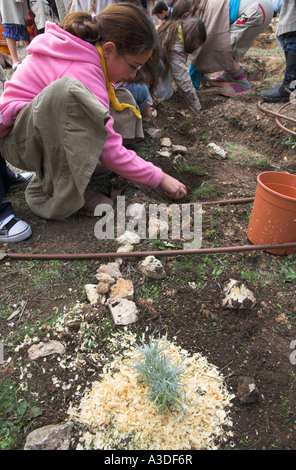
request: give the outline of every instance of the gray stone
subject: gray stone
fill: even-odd
[[[71,432],[73,427],[73,423],[69,422],[53,425],[48,425],[37,429],[33,431],[28,435],[25,443],[24,450],[69,450],[71,436]]]
[[[166,273],[161,262],[153,256],[151,255],[152,256],[147,256],[143,261],[138,264],[138,269],[149,278],[160,279],[164,278],[166,275]]]
[[[30,360],[35,360],[41,357],[45,357],[49,355],[56,354],[62,355],[66,352],[65,348],[62,343],[54,340],[45,343],[41,342],[33,345],[29,348],[28,353]]]

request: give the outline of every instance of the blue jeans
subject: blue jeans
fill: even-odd
[[[127,84],[122,87],[126,89],[133,95],[133,96],[139,108],[140,112],[142,112],[147,103],[149,96],[149,92],[148,87],[144,84],[130,83],[132,84]]]
[[[2,203],[3,199],[6,192],[9,188],[12,181],[14,177],[14,174],[6,164],[6,162],[0,154],[0,223],[6,218],[10,215],[14,215],[12,204],[9,202]]]
[[[285,53],[291,52],[290,53],[296,54],[296,32],[291,32],[293,33],[288,33],[278,37],[277,38],[279,44],[282,48]]]

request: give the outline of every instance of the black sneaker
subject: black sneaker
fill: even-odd
[[[31,235],[32,231],[30,226],[26,222],[19,219],[14,216],[9,222],[0,229],[0,242],[5,243],[10,242],[14,243],[15,242],[23,241]]]
[[[10,189],[15,189],[23,187],[27,185],[31,179],[33,175],[34,174],[29,172],[25,172],[21,174],[16,174],[14,179],[12,183],[9,188]]]

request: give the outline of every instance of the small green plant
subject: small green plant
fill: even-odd
[[[203,199],[209,196],[211,192],[213,192],[215,185],[209,181],[204,182],[206,183],[201,184],[201,186],[192,191],[192,197],[193,201],[197,201],[201,199]]]
[[[142,342],[142,346],[136,346],[141,355],[140,359],[135,360],[131,367],[137,374],[137,378],[142,381],[148,386],[149,390],[147,397],[154,403],[158,410],[158,414],[167,411],[174,414],[178,411],[178,416],[186,414],[186,410],[188,406],[186,402],[185,384],[181,381],[184,375],[184,369],[181,361],[175,364],[167,354],[163,354],[170,344],[162,345],[160,340],[153,340],[152,334],[149,339],[149,344],[147,345]]]
[[[288,140],[285,141],[285,145],[289,146],[291,149],[295,149],[296,147],[296,137],[293,135],[291,135]]]
[[[186,172],[197,175],[198,176],[205,176],[206,174],[207,173],[203,170],[202,170],[195,165],[188,165],[184,163],[181,163],[179,166],[179,171],[181,174]]]

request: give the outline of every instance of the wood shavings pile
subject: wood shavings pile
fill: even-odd
[[[69,408],[70,418],[88,426],[89,431],[84,436],[84,442],[79,446],[83,449],[162,450],[217,449],[218,443],[231,434],[226,428],[230,429],[232,425],[229,415],[230,408],[233,395],[229,393],[224,383],[223,377],[214,365],[209,364],[205,358],[198,354],[191,356],[184,350],[163,338],[161,341],[168,345],[166,352],[177,364],[181,359],[185,368],[184,381],[186,388],[187,403],[190,403],[184,416],[175,417],[169,412],[157,414],[157,409],[146,396],[149,391],[146,386],[137,379],[133,370],[129,367],[140,354],[138,350],[134,345],[136,337],[128,337],[130,346],[122,356],[115,359],[105,370],[102,381],[93,383],[92,390],[83,397],[78,409]]]

